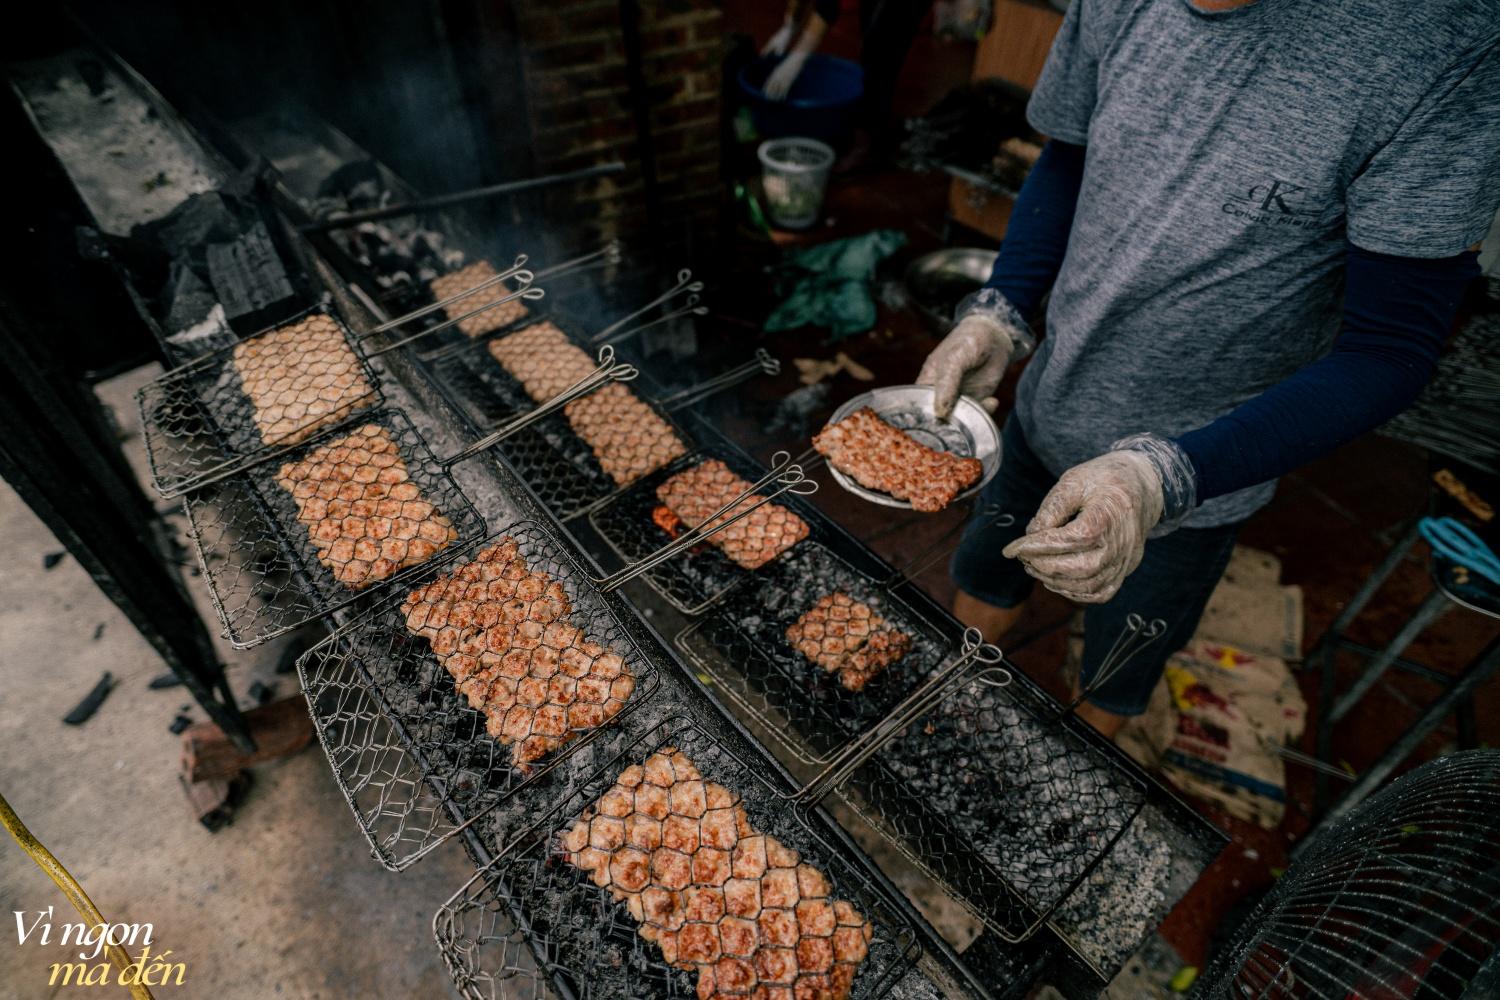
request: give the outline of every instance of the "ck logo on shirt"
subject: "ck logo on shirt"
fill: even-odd
[[[1303,203],[1306,187],[1278,178],[1272,179],[1249,185],[1229,194],[1222,206],[1222,211],[1232,217],[1252,224],[1304,228],[1316,227],[1316,213],[1305,209]]]

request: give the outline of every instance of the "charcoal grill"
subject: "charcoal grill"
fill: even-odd
[[[319,561],[292,496],[276,482],[276,463],[262,462],[226,478],[214,480],[184,497],[194,543],[226,638],[237,648],[249,648],[318,617],[330,614],[409,578],[418,567],[409,567],[355,592],[342,585]],[[611,381],[635,378],[634,367],[615,363],[612,349],[600,350],[600,368],[551,400],[481,438],[451,457],[439,461],[405,415],[387,408],[367,414],[366,422],[386,428],[421,495],[452,521],[457,535],[446,552],[484,533],[484,523],[450,473],[453,466],[479,454],[578,397]],[[284,455],[289,462],[299,460],[348,430],[337,428],[325,431]]]
[[[754,827],[790,847],[829,879],[833,898],[849,901],[873,926],[868,956],[859,968],[851,996],[860,999],[880,997],[912,965],[921,950],[911,925],[871,879],[818,831],[818,819],[783,806],[788,790],[692,720],[674,717],[633,742],[504,849],[438,910],[432,923],[438,945],[460,994],[473,1000],[558,996],[588,1000],[697,998],[693,974],[667,965],[659,948],[638,936],[639,925],[623,903],[618,903],[566,859],[560,841],[581,813],[607,791],[626,767],[668,747],[686,752],[706,779],[724,786],[740,798]]]
[[[337,781],[377,859],[389,870],[401,871],[499,805],[543,779],[578,750],[600,740],[597,752],[613,754],[620,746],[620,722],[655,695],[659,680],[656,670],[594,588],[589,575],[550,530],[536,521],[522,521],[469,545],[448,564],[426,568],[395,595],[344,626],[299,658],[298,667],[317,733]],[[410,632],[400,606],[403,598],[505,537],[516,541],[529,567],[563,584],[574,609],[567,619],[595,641],[624,653],[627,668],[636,678],[636,689],[626,706],[603,726],[587,729],[525,774],[512,764],[508,751],[486,733],[486,716],[466,703],[425,639]]]
[[[173,498],[214,483],[248,467],[285,456],[320,429],[343,426],[383,402],[383,393],[369,360],[439,331],[466,317],[515,299],[538,299],[544,290],[530,287],[533,274],[523,269],[524,255],[510,269],[443,302],[434,303],[356,335],[332,312],[315,306],[290,321],[259,332],[237,344],[201,356],[160,376],[136,392],[153,486],[163,496]],[[310,343],[277,346],[273,356],[290,368],[352,383],[342,391],[327,387],[334,408],[324,413],[289,416],[269,440],[256,420],[256,409],[242,384],[238,356],[291,324],[321,318],[336,327],[345,352],[331,360],[318,360]],[[370,350],[363,346],[369,338],[387,332],[509,278],[520,287],[500,299],[428,329]]]

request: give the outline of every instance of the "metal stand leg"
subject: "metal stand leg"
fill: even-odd
[[[1486,649],[1426,711],[1360,778],[1349,790],[1346,795],[1329,810],[1323,822],[1333,821],[1349,812],[1395,770],[1426,736],[1463,702],[1470,699],[1475,690],[1500,670],[1500,639],[1495,639]]]
[[[1328,723],[1337,724],[1362,698],[1392,664],[1418,636],[1450,607],[1449,599],[1440,591],[1434,590],[1427,598],[1393,640],[1370,662],[1361,676],[1334,704],[1326,719]]]

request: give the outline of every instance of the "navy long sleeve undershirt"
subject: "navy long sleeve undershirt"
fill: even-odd
[[[1347,251],[1342,331],[1330,352],[1215,421],[1176,439],[1191,460],[1196,474],[1198,502],[1277,478],[1384,423],[1412,403],[1432,374],[1466,286],[1479,272],[1474,251],[1438,260],[1397,257],[1364,250],[1350,244]]]
[[[1381,425],[1412,402],[1432,373],[1467,283],[1478,273],[1475,252],[1439,259],[1396,258],[1351,246],[1347,249],[1343,328],[1330,354],[1301,369],[1224,416],[1175,440],[1193,464],[1197,503],[1276,478]],[[1083,176],[1085,147],[1052,140],[1047,144],[1017,198],[1003,245],[987,286],[998,290],[1028,320],[1035,315],[1062,266]]]
[[[1016,198],[1002,245],[987,286],[999,290],[1029,323],[1055,281],[1065,255],[1084,172],[1085,147],[1054,140],[1047,142]]]

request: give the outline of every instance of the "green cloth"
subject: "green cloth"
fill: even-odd
[[[825,327],[829,330],[829,342],[868,331],[874,326],[877,316],[872,287],[878,265],[906,243],[905,234],[895,230],[879,230],[861,235],[789,252],[777,268],[775,279],[776,293],[784,298],[762,325],[765,332],[777,332],[807,326]]]

